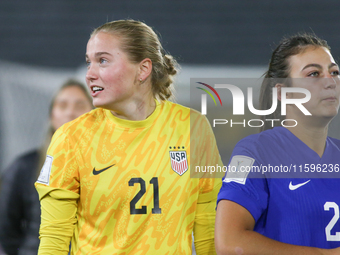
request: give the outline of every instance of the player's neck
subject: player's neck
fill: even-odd
[[[111,111],[113,115],[119,118],[124,119],[135,121],[145,120],[149,116],[153,113],[156,107],[156,103],[153,97],[154,96],[150,96],[142,99],[138,98],[139,99],[131,99],[120,104],[115,105],[115,106]]]
[[[323,154],[325,149],[327,135],[328,133],[328,125],[324,127],[318,127],[306,125],[301,124],[300,122],[296,127],[288,127],[288,131],[289,130],[310,148],[316,152],[321,158]]]

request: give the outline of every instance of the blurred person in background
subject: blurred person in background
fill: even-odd
[[[42,148],[33,150],[19,157],[4,171],[1,182],[0,193],[0,243],[5,253],[9,255],[36,255],[38,250],[39,242],[40,210],[39,198],[33,184],[36,180],[41,168],[44,163],[46,155],[46,151],[52,136],[57,129],[66,123],[93,109],[92,100],[84,84],[76,80],[70,79],[64,83],[58,91],[50,104],[49,115],[50,123],[47,135]]]

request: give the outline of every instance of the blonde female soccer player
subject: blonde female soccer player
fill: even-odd
[[[48,150],[46,162],[36,185],[41,201],[42,213],[40,254],[67,254],[71,239],[71,254],[191,254],[192,231],[194,234],[197,254],[214,254],[214,226],[216,197],[221,183],[216,179],[190,178],[190,165],[221,164],[214,137],[206,119],[196,112],[167,100],[172,94],[171,89],[172,79],[176,72],[175,61],[170,55],[166,55],[154,31],[148,26],[141,22],[130,20],[120,20],[107,23],[94,30],[87,44],[86,59],[88,67],[86,78],[96,109],[59,129],[55,134]]]
[[[251,168],[255,169],[264,166],[281,167],[291,167],[292,171],[281,174],[271,173],[259,174],[255,172],[240,174],[235,178],[228,173],[219,192],[216,220],[216,245],[218,254],[274,254],[278,255],[321,254],[340,254],[340,223],[339,219],[340,193],[339,165],[340,161],[340,141],[327,136],[329,123],[338,114],[340,93],[339,67],[333,58],[326,42],[313,35],[297,35],[283,40],[273,53],[262,87],[260,101],[263,109],[270,109],[273,87],[277,88],[277,99],[283,100],[280,92],[286,87],[307,89],[311,95],[310,100],[303,105],[311,115],[305,115],[295,104],[287,104],[284,126],[274,127],[242,139],[235,147],[229,164],[240,169]],[[304,98],[300,93],[291,92],[286,94],[289,100]],[[280,119],[280,110],[266,119]]]

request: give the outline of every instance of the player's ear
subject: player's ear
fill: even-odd
[[[276,89],[277,87],[277,98],[280,102],[281,100],[281,88],[285,86],[284,85],[280,83],[277,83],[275,86]]]
[[[152,63],[151,59],[147,58],[146,58],[140,62],[139,67],[140,68],[139,73],[139,79],[141,79],[143,81],[147,79],[150,75],[152,72]]]

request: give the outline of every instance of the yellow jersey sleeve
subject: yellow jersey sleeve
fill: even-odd
[[[47,152],[47,158],[36,183],[36,185],[40,199],[55,189],[64,189],[79,194],[80,188],[80,183],[79,172],[83,166],[79,152],[79,144],[81,141],[74,139],[72,139],[74,130],[67,129],[63,127],[56,131]]]
[[[198,255],[203,254],[216,254],[215,249],[214,240],[215,210],[217,198],[217,195],[221,186],[221,179],[216,172],[196,172],[196,166],[198,166],[202,169],[207,169],[212,166],[216,169],[218,165],[222,169],[223,165],[218,150],[213,132],[207,119],[198,113],[193,111],[191,115],[191,145],[193,149],[192,154],[191,171],[191,176],[194,178],[199,178],[200,190],[198,197],[195,219],[194,230],[194,237],[196,252]]]
[[[50,192],[41,199],[41,208],[42,214],[41,214],[40,243],[38,255],[66,255],[69,251],[69,246],[76,222],[77,200],[78,196],[73,192],[61,189],[55,189]]]
[[[57,131],[53,137],[47,153],[47,158],[40,175],[36,184],[36,188],[38,192],[41,203],[41,224],[39,233],[40,237],[39,255],[58,254],[68,254],[70,241],[73,234],[75,225],[77,221],[76,218],[77,204],[79,197],[79,179],[78,164],[75,151],[77,146],[70,141],[69,136],[67,136],[62,128]]]
[[[215,250],[214,239],[215,214],[216,203],[216,199],[218,192],[220,188],[220,183],[216,180],[216,185],[212,191],[205,193],[201,195],[202,199],[198,201],[195,218],[194,231],[194,239],[196,251],[197,255],[210,254],[216,254]]]

